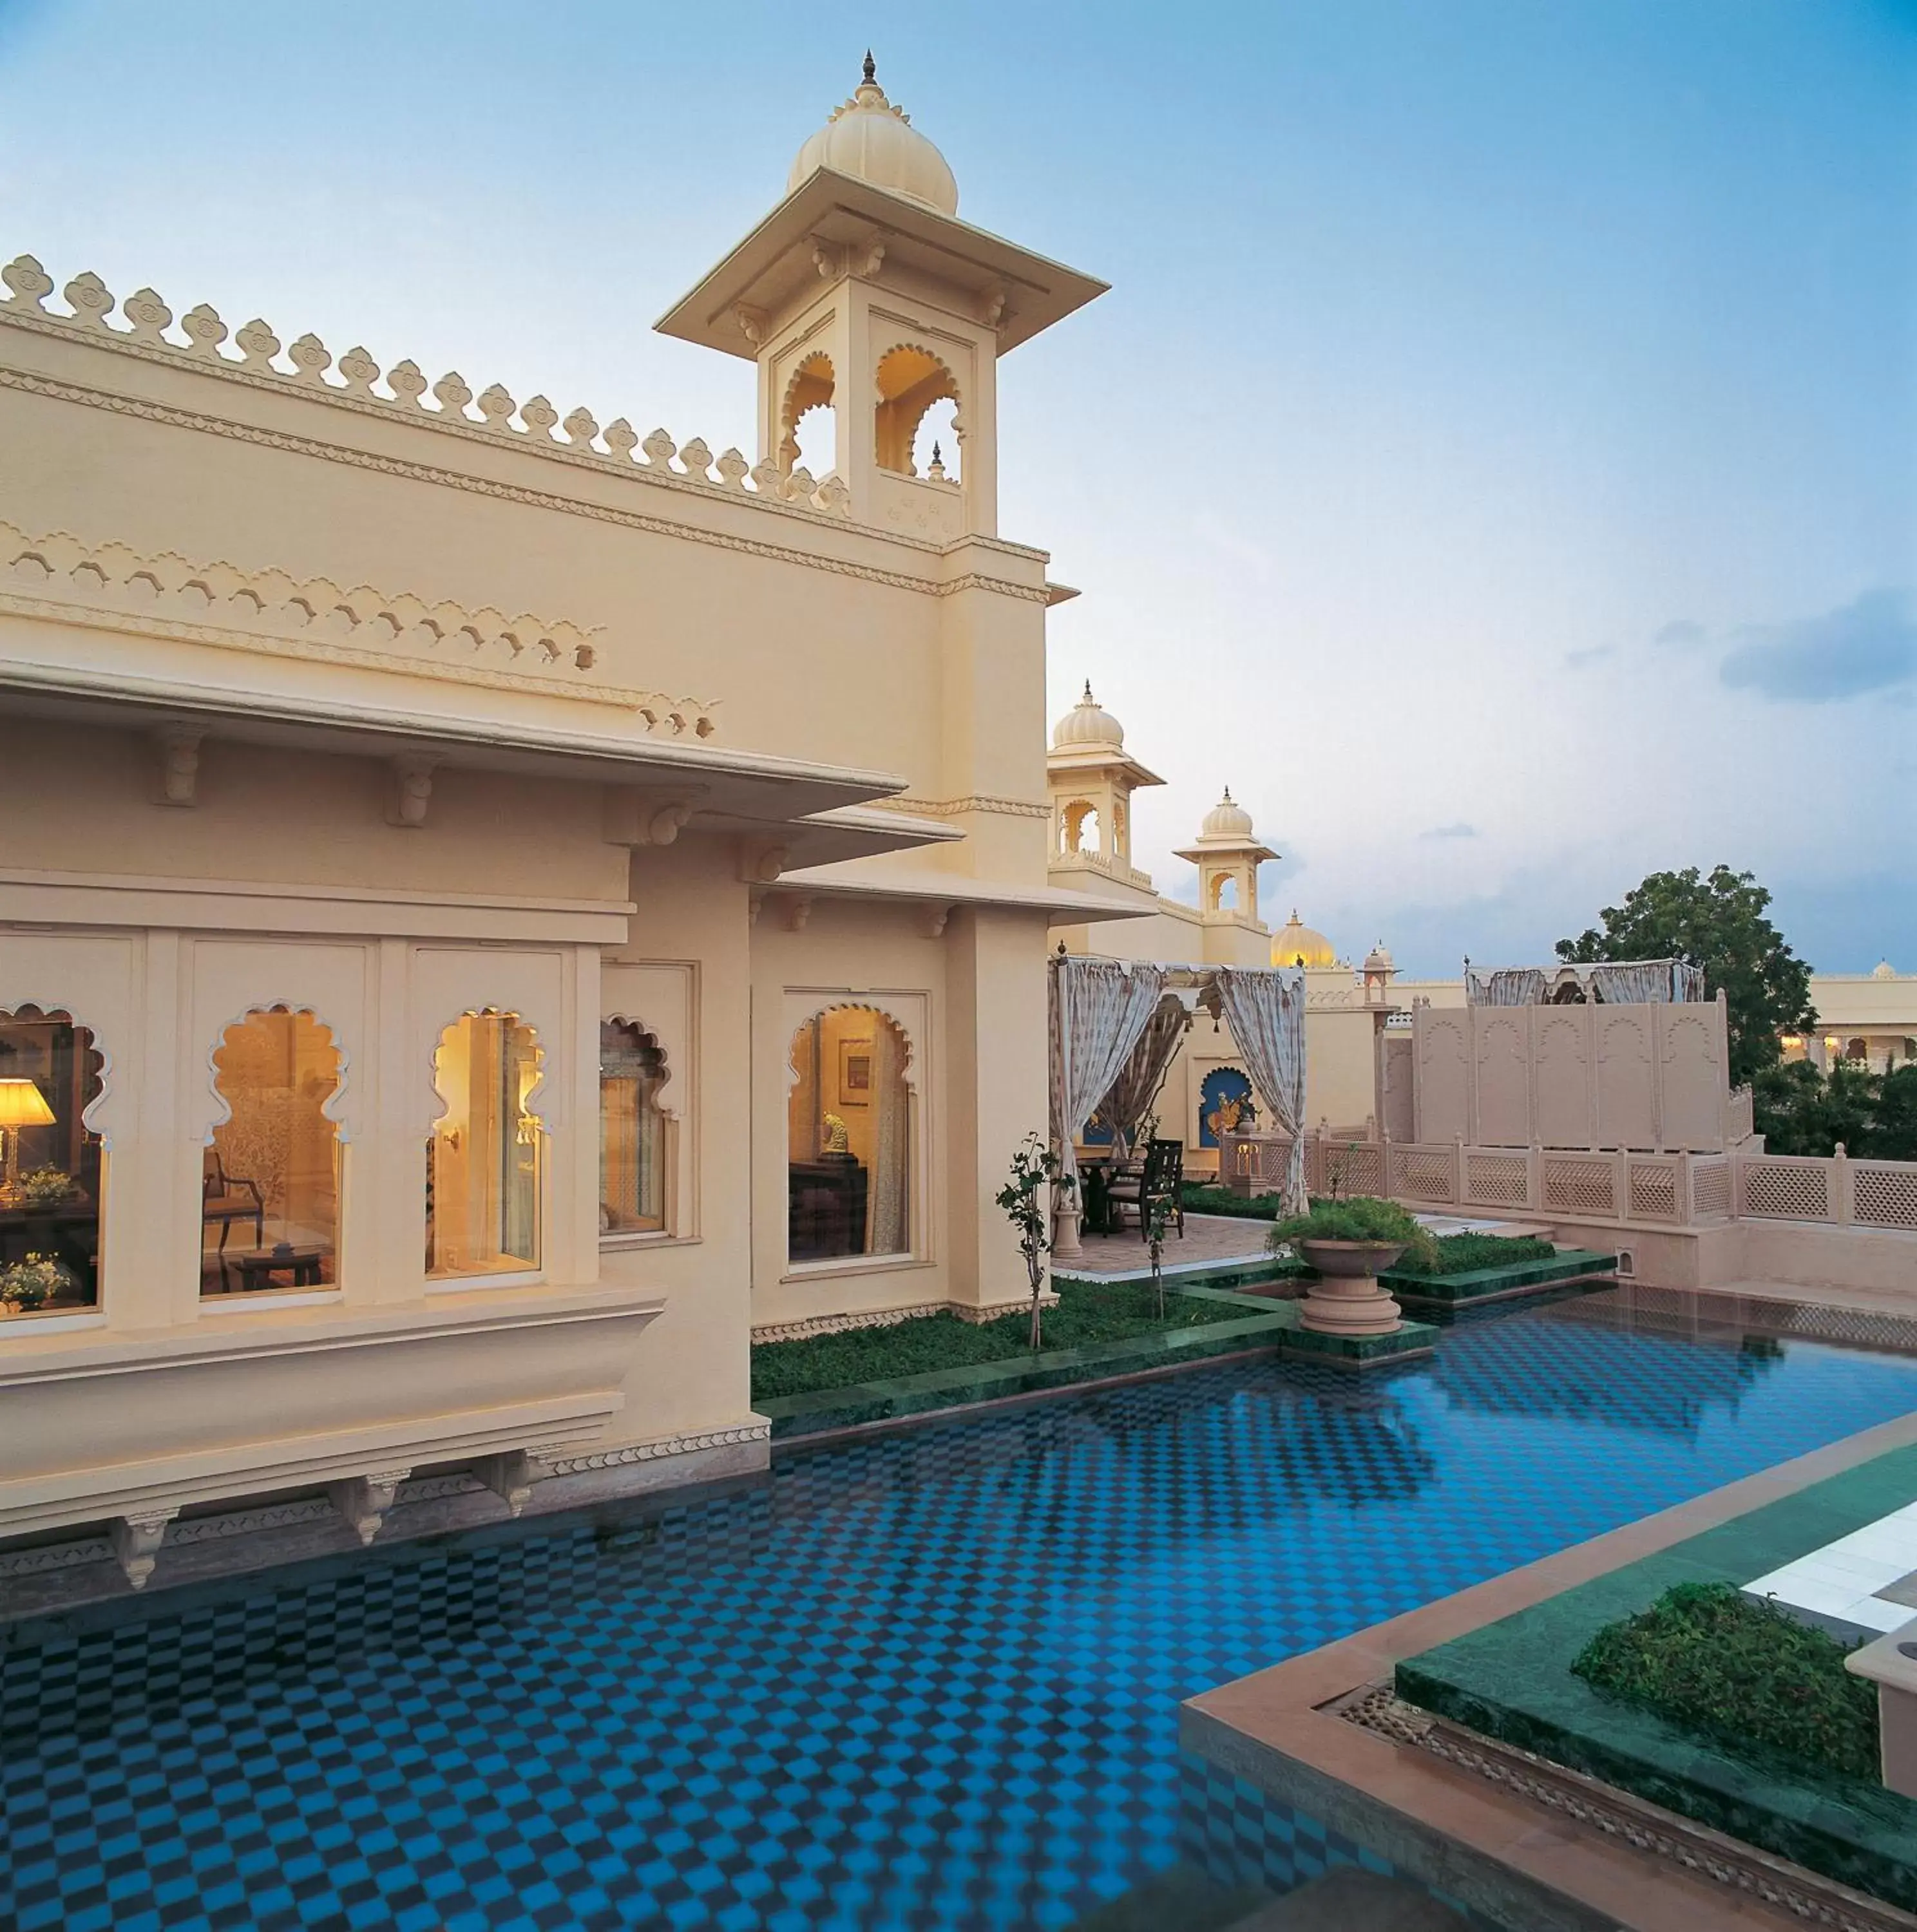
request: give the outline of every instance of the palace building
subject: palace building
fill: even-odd
[[[993,1196],[1019,1139],[1047,1121],[1045,957],[1054,934],[1134,910],[1123,878],[1056,879],[1044,722],[1047,557],[997,531],[996,394],[999,358],[1102,292],[1103,284],[960,220],[953,172],[876,84],[867,78],[798,154],[785,197],[658,325],[756,372],[753,456],[552,404],[193,308],[13,260],[0,309],[0,1582],[112,1556],[127,1579],[464,1520],[762,1466],[768,1439],[749,1402],[748,1342],[908,1310],[999,1310],[1024,1296],[1023,1269]],[[815,474],[806,458],[829,419],[837,460]]]

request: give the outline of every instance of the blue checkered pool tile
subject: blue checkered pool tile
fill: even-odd
[[[1179,1700],[1917,1406],[1917,1363],[1794,1342],[1759,1348],[1611,1328],[1573,1303],[1458,1327],[1435,1358],[1375,1382],[1259,1360],[783,1458],[768,1480],[695,1503],[596,1512],[228,1586],[208,1597],[137,1604],[102,1628],[18,1628],[0,1674],[0,1925],[42,1929],[691,1928],[787,1932],[1065,1928],[1205,1848],[1274,1889],[1363,1851],[1304,1821],[1191,1781],[1175,1737]]]

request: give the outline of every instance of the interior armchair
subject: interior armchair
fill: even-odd
[[[210,1146],[204,1151],[203,1171],[203,1227],[217,1222],[220,1228],[217,1252],[223,1256],[232,1226],[236,1221],[253,1222],[254,1247],[263,1245],[264,1202],[260,1188],[253,1179],[228,1175],[217,1148]]]

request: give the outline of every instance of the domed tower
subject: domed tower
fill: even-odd
[[[1131,795],[1136,789],[1164,782],[1126,752],[1123,728],[1116,718],[1099,706],[1087,681],[1080,701],[1055,724],[1047,764],[1053,832],[1052,867],[1067,874],[1088,866],[1145,892],[1151,890],[1150,879],[1131,866]]]
[[[834,418],[836,471],[849,490],[854,520],[937,541],[996,534],[996,364],[999,357],[1104,291],[1106,285],[957,220],[957,183],[942,154],[880,87],[869,52],[860,85],[798,149],[782,203],[657,326],[663,332],[756,362],[761,462],[819,474],[824,464],[808,460],[808,416],[824,410]],[[952,402],[956,448],[921,470],[914,448],[925,412],[942,399]]]
[[[1300,966],[1312,971],[1336,968],[1340,964],[1333,944],[1321,932],[1303,924],[1295,908],[1285,925],[1274,935],[1271,948],[1271,964],[1280,967]]]
[[[1177,854],[1197,866],[1200,874],[1199,904],[1201,914],[1224,916],[1254,925],[1257,922],[1257,869],[1260,863],[1280,856],[1258,842],[1251,814],[1232,798],[1227,786],[1219,802],[1206,814],[1194,846]]]

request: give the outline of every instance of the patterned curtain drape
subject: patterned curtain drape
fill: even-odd
[[[1114,1154],[1122,1155],[1131,1147],[1132,1136],[1156,1095],[1187,1030],[1188,1016],[1182,1003],[1175,997],[1166,997],[1155,1010],[1113,1085],[1097,1105],[1113,1132]]]
[[[1074,1141],[1117,1078],[1156,1010],[1164,988],[1165,970],[1160,966],[1075,956],[1055,956],[1051,962],[1049,1025],[1051,1080],[1049,1132],[1067,1174],[1077,1175]]]
[[[874,1028],[873,1081],[875,1120],[870,1206],[870,1234],[868,1251],[874,1255],[903,1254],[910,1251],[909,1212],[910,1094],[903,1077],[904,1055],[897,1027],[881,1014]]]
[[[1220,966],[1215,970],[1223,1012],[1252,1082],[1269,1107],[1277,1129],[1290,1137],[1291,1147],[1282,1195],[1284,1214],[1302,1214],[1309,1210],[1304,1174],[1303,1118],[1305,1109],[1306,1059],[1304,1038],[1305,975],[1300,968],[1238,968]]]
[[[1589,982],[1594,993],[1606,1004],[1640,1003],[1669,1003],[1672,998],[1680,968],[1669,962],[1595,964],[1589,969]]]
[[[1468,1004],[1513,1006],[1543,1004],[1547,984],[1546,973],[1537,968],[1511,968],[1494,970],[1486,980],[1474,972],[1468,976]]]

